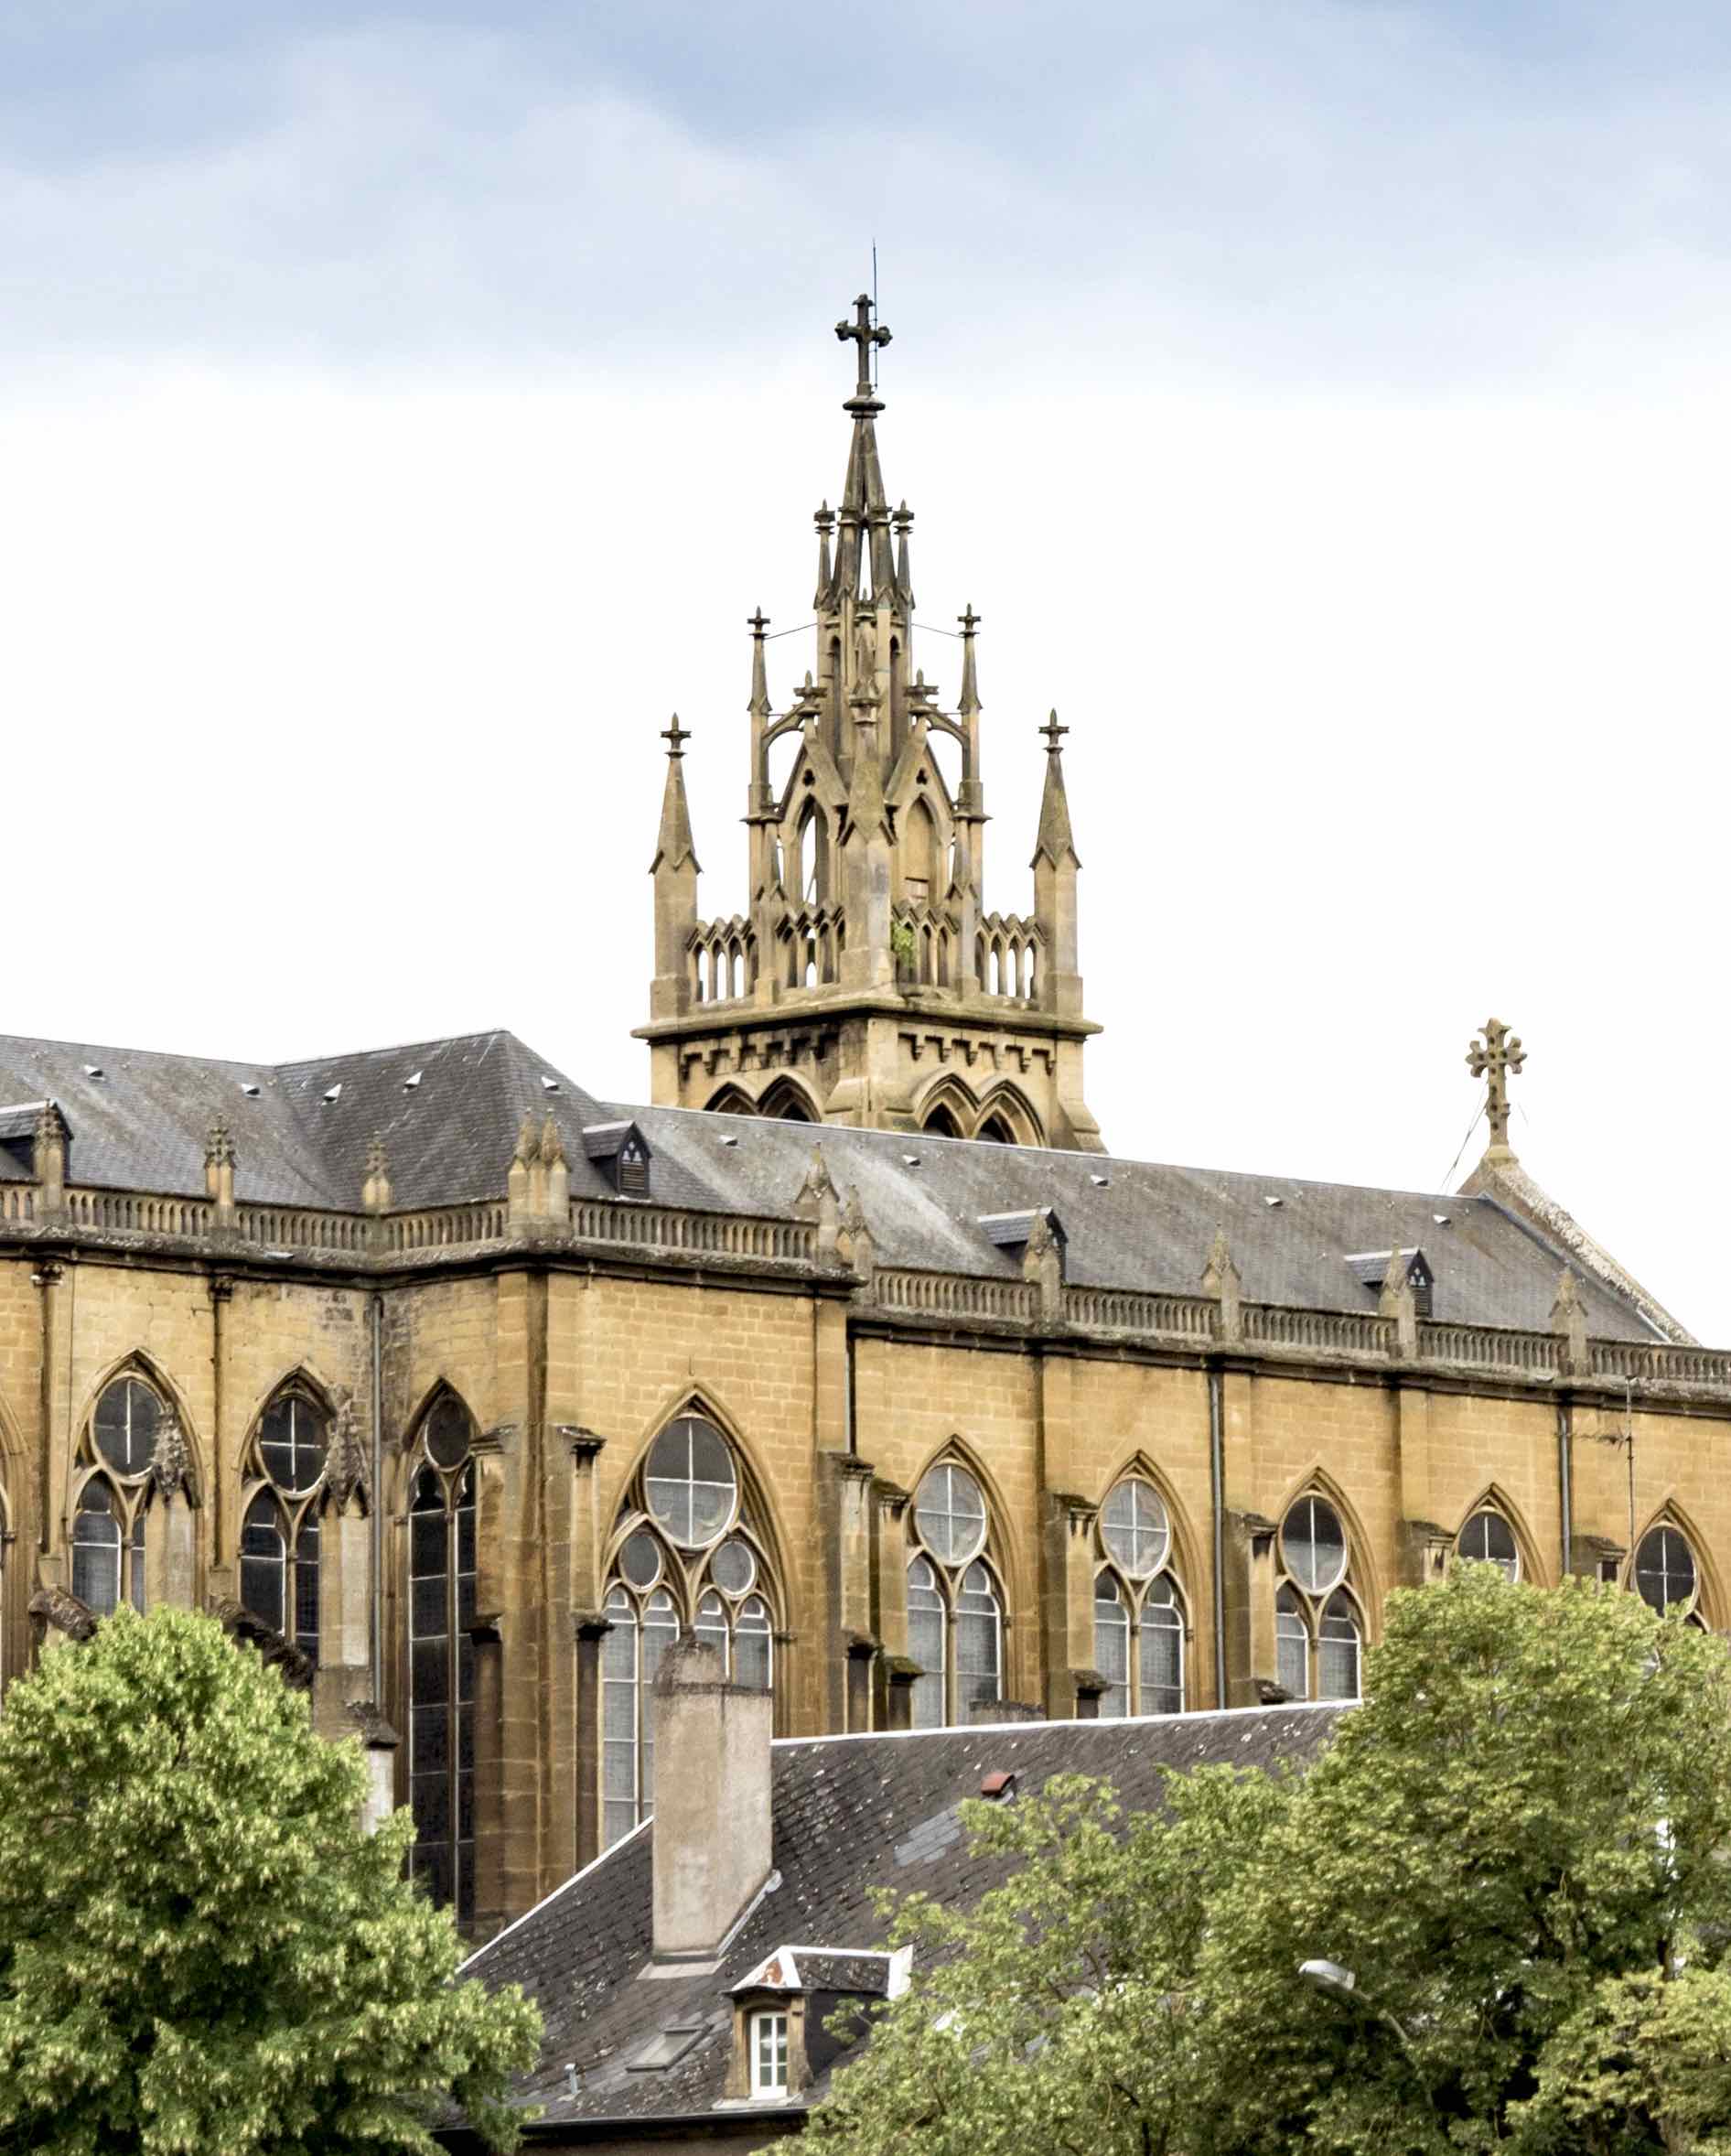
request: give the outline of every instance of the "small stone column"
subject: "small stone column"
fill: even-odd
[[[371,1490],[367,1453],[359,1431],[353,1397],[347,1395],[339,1405],[326,1465],[325,1515],[321,1532],[319,1664],[315,1678],[315,1722],[323,1733],[335,1736],[347,1730],[350,1711],[370,1698],[371,1689]]]
[[[159,1431],[150,1472],[153,1488],[145,1517],[145,1590],[146,1610],[161,1606],[195,1607],[197,1552],[195,1510],[197,1499],[188,1443],[172,1411]]]
[[[1259,1514],[1240,1511],[1227,1515],[1227,1704],[1232,1708],[1264,1704],[1268,1691],[1277,1687],[1275,1589],[1277,1524]]]

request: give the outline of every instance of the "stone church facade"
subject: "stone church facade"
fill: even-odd
[[[980,703],[970,614],[954,712],[909,667],[909,515],[885,507],[868,356],[883,336],[864,307],[842,509],[819,512],[818,664],[779,717],[769,706],[762,616],[753,619],[747,910],[703,921],[675,722],[656,862],[650,1106],[603,1102],[505,1032],[274,1067],[0,1038],[0,1675],[9,1681],[124,1602],[210,1605],[310,1689],[321,1726],[361,1732],[396,1798],[415,1807],[418,1871],[487,1937],[642,1819],[654,1797],[650,1679],[681,1633],[715,1645],[789,1738],[1031,1713],[1083,1719],[1352,1694],[1391,1588],[1431,1579],[1458,1549],[1546,1581],[1576,1572],[1632,1588],[1688,1621],[1731,1629],[1731,1355],[1702,1347],[1526,1176],[1507,1143],[1507,1102],[1521,1044],[1492,1021],[1470,1058],[1489,1094],[1490,1147],[1459,1192],[1379,1191],[1155,1165],[1105,1154],[1083,1095],[1076,862],[1054,720],[1027,913],[984,909]]]

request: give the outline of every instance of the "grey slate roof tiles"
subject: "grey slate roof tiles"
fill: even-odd
[[[492,1984],[519,1983],[540,2005],[545,2022],[541,2060],[516,2088],[517,2100],[542,2107],[544,2129],[582,2120],[708,2115],[722,2094],[731,2049],[731,1992],[778,1947],[792,1945],[805,1975],[808,1952],[819,1975],[847,1976],[849,1958],[887,1944],[870,1894],[880,1884],[926,1892],[951,1907],[968,1907],[1008,1873],[1005,1860],[973,1854],[965,1834],[933,1830],[995,1771],[1015,1773],[1019,1799],[1038,1793],[1055,1773],[1081,1773],[1111,1782],[1129,1810],[1153,1810],[1162,1803],[1166,1771],[1211,1764],[1262,1768],[1308,1763],[1348,1708],[1304,1706],[1121,1720],[1030,1722],[908,1733],[777,1741],[772,1758],[773,1864],[781,1883],[760,1897],[712,1972],[643,1978],[651,1955],[651,1821],[482,1948],[466,1967]],[[632,2071],[630,2063],[662,2028],[700,2026],[706,2036],[662,2071]],[[579,2066],[578,2094],[568,2093],[564,2063]]]
[[[553,1114],[563,1137],[574,1195],[613,1196],[606,1170],[589,1159],[584,1130],[629,1118],[651,1149],[650,1200],[662,1205],[788,1218],[817,1144],[838,1190],[857,1186],[880,1265],[1017,1277],[1020,1253],[995,1245],[982,1219],[1051,1207],[1065,1228],[1067,1277],[1084,1286],[1194,1294],[1216,1230],[1224,1229],[1248,1300],[1318,1310],[1375,1310],[1375,1282],[1355,1283],[1347,1256],[1398,1246],[1422,1249],[1435,1277],[1433,1315],[1439,1321],[1545,1330],[1566,1253],[1488,1198],[1382,1190],[1156,1164],[1109,1157],[600,1102],[509,1032],[501,1030],[274,1066],[0,1036],[0,1105],[58,1100],[71,1130],[67,1180],[77,1184],[201,1195],[205,1141],[212,1121],[226,1121],[236,1148],[236,1196],[242,1202],[351,1210],[358,1205],[372,1135],[383,1136],[396,1207],[424,1207],[500,1198],[523,1113]],[[1590,1333],[1643,1341],[1655,1335],[1630,1302],[1589,1273],[1580,1282]],[[0,1145],[0,1181],[27,1179],[28,1144]]]

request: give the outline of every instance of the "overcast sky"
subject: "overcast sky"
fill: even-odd
[[[1079,5],[446,5],[387,13],[334,0],[10,0],[0,14],[0,683],[10,738],[8,1030],[264,1060],[506,1024],[597,1093],[640,1097],[661,727],[683,716],[706,912],[742,907],[747,612],[809,620],[812,509],[843,480],[850,361],[830,327],[880,259],[886,481],[915,509],[914,583],[934,630],[977,606],[987,733],[988,905],[1026,904],[1043,717],[1059,706],[1081,854],[1092,1105],[1114,1149],[1157,1159],[1427,1189],[1442,1187],[1478,1105],[1464,1049],[1493,1010],[1527,1040],[1513,1137],[1531,1170],[1698,1333],[1731,1344],[1731,1275],[1725,1262],[1725,505],[1731,497],[1731,14],[1706,0],[1386,6],[1275,0]],[[798,635],[771,646],[779,702],[812,659]],[[956,645],[929,633],[919,661],[953,695]]]

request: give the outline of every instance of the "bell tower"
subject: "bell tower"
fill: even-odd
[[[1077,928],[1077,871],[1056,713],[1043,729],[1047,761],[1029,912],[986,911],[984,900],[985,814],[976,649],[981,620],[970,606],[958,619],[960,682],[951,710],[916,662],[910,510],[888,507],[876,444],[876,356],[891,339],[864,295],[835,331],[857,351],[848,462],[838,510],[816,512],[815,663],[778,714],[769,695],[765,615],[750,617],[748,907],[725,919],[698,917],[697,870],[682,772],[685,730],[672,724],[655,878],[656,970],[647,1026],[655,1104],[1085,1150],[1103,1149],[1082,1091],[1082,1049],[1097,1027],[1083,1017]],[[770,767],[792,753],[779,784]]]

